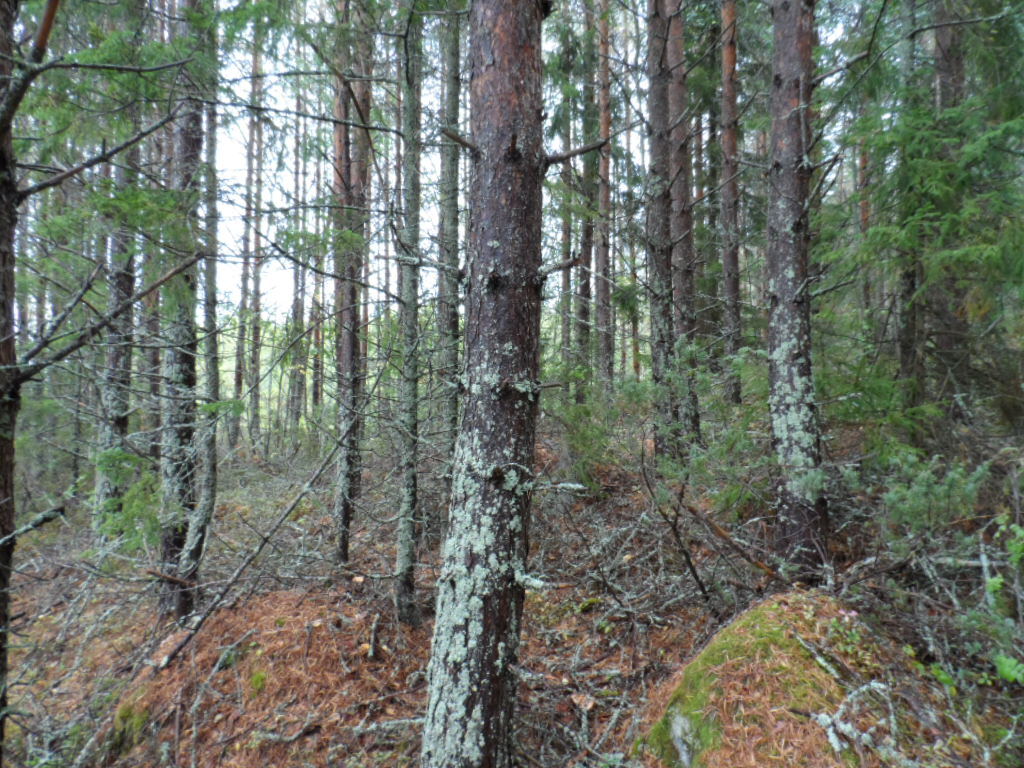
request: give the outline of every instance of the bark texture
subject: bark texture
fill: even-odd
[[[541,127],[542,103],[541,21],[548,8],[535,0],[476,0],[471,9],[472,59],[471,101],[473,142],[479,147],[472,192],[473,210],[469,244],[471,268],[467,305],[465,410],[457,443],[450,522],[437,589],[437,611],[429,673],[429,698],[423,733],[423,768],[506,768],[512,765],[511,726],[516,684],[515,672],[523,602],[530,494],[532,490],[541,303],[541,182],[545,165]]]
[[[203,321],[205,386],[204,401],[212,405],[220,401],[220,376],[219,335],[217,319],[218,191],[216,163],[217,109],[212,95],[216,93],[218,39],[215,25],[209,24],[206,34],[207,55],[211,57],[209,78],[204,84],[204,91],[209,98],[205,107],[205,171],[202,176],[205,213],[204,230],[201,236],[203,274]],[[217,437],[219,420],[215,409],[202,414],[199,425],[198,446],[201,470],[194,513],[189,518],[186,538],[179,564],[180,577],[187,582],[196,582],[210,524],[213,519],[217,496],[218,476]],[[203,6],[204,13],[209,13],[209,6]],[[198,599],[198,587],[193,591]]]
[[[671,78],[668,90],[670,130],[669,173],[672,214],[670,225],[674,337],[677,386],[679,390],[678,418],[680,437],[686,445],[700,442],[700,422],[694,373],[695,357],[692,347],[696,339],[696,280],[697,256],[695,247],[692,185],[693,181],[693,134],[689,112],[690,106],[685,49],[685,34],[684,5],[679,3],[670,17],[667,57]]]
[[[168,283],[164,296],[167,313],[165,332],[168,345],[164,360],[165,391],[164,396],[163,444],[161,454],[162,498],[162,570],[170,575],[176,573],[183,555],[198,568],[198,557],[194,559],[185,554],[190,519],[194,519],[197,503],[198,446],[196,441],[197,353],[198,346],[195,314],[197,299],[197,268],[194,264]],[[181,193],[187,240],[183,245],[183,258],[194,261],[202,252],[198,211],[201,186],[200,167],[203,143],[203,108],[200,94],[195,89],[199,80],[192,71],[190,92],[185,104],[186,112],[180,122],[176,138],[177,186]],[[160,603],[162,611],[181,619],[193,611],[196,592],[177,581],[168,581],[163,584]],[[186,6],[193,23],[201,11],[199,0],[189,0]],[[183,26],[181,33],[199,40],[196,30]]]
[[[11,133],[11,121],[0,125],[0,537],[6,538],[14,531],[15,515],[15,440],[17,419],[21,403],[21,383],[18,376],[15,337],[15,240],[17,225],[18,192],[16,162]],[[0,766],[3,766],[3,746],[8,714],[8,662],[10,611],[10,584],[15,543],[12,537],[0,546]],[[13,39],[18,6],[17,0],[0,0],[0,99],[6,99],[12,86],[13,58],[16,54]]]
[[[600,150],[597,234],[595,266],[595,313],[597,340],[596,363],[598,377],[606,394],[610,392],[613,376],[614,352],[614,333],[612,317],[611,296],[612,275],[611,268],[611,162],[612,148],[610,144],[612,119],[611,110],[610,39],[609,19],[610,13],[609,0],[601,0],[599,8],[599,138],[607,143]]]
[[[820,464],[820,433],[816,415],[811,353],[809,259],[810,232],[809,227],[810,185],[813,168],[811,160],[814,17],[814,0],[773,0],[774,47],[772,77],[767,262],[769,313],[769,403],[774,451],[782,474],[777,490],[776,553],[806,573],[823,563],[825,522],[824,476]]]
[[[459,390],[458,382],[459,374],[459,157],[460,148],[457,143],[446,138],[441,145],[439,248],[440,252],[439,297],[439,324],[441,336],[440,366],[444,378],[443,413],[446,501],[450,498],[455,440],[458,426]],[[454,13],[445,20],[444,39],[445,85],[442,122],[452,130],[458,130],[461,86],[460,38],[461,34],[460,15]]]
[[[737,355],[741,344],[740,282],[739,255],[739,167],[737,89],[737,15],[736,0],[723,0],[721,14],[723,32],[721,130],[722,165],[721,210],[723,287],[724,307],[723,320],[726,354],[731,357]],[[726,383],[726,398],[736,404],[741,402],[741,386],[739,376],[730,368]]]
[[[394,595],[397,615],[403,623],[418,624],[419,616],[415,601],[414,582],[419,510],[417,470],[419,445],[419,308],[420,254],[419,250],[421,193],[420,159],[421,155],[421,114],[422,18],[412,1],[409,5],[409,18],[404,41],[403,103],[402,125],[405,142],[404,167],[404,224],[399,241],[399,263],[401,272],[400,319],[402,342],[402,364],[399,398],[400,465],[401,487]]]
[[[667,55],[669,20],[665,0],[648,0],[647,10],[648,44],[647,56],[649,141],[651,197],[648,203],[646,229],[648,270],[651,310],[651,358],[652,378],[656,389],[658,420],[654,439],[655,454],[663,458],[679,455],[678,422],[679,408],[673,385],[675,363],[673,317],[672,254],[670,223],[672,216],[671,185],[669,176],[670,154],[669,87],[671,76]]]
[[[340,564],[348,562],[350,529],[360,491],[361,457],[361,397],[364,363],[360,334],[361,275],[365,249],[366,211],[371,145],[367,130],[336,124],[334,131],[334,193],[337,206],[333,223],[337,234],[334,247],[336,335],[335,339],[339,447],[333,515],[336,541],[335,560]],[[371,91],[369,81],[361,77],[350,81],[339,79],[336,86],[335,116],[364,126],[369,123]],[[339,71],[345,71],[357,62],[369,62],[371,57],[365,36],[355,52],[342,49],[339,53]],[[350,10],[346,2],[341,9],[343,23],[364,24],[358,9]]]

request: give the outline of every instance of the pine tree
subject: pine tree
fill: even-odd
[[[472,140],[478,149],[471,202],[470,283],[467,300],[466,369],[467,392],[457,447],[450,521],[437,588],[437,610],[428,676],[429,697],[423,732],[422,765],[426,768],[510,767],[512,763],[512,715],[516,686],[516,662],[523,603],[537,405],[541,294],[541,185],[545,162],[540,121],[542,110],[541,23],[547,9],[532,0],[478,0],[471,5],[471,88]]]
[[[774,36],[771,113],[772,120],[769,174],[767,269],[769,305],[769,405],[774,450],[781,474],[777,490],[776,552],[807,574],[823,562],[825,523],[824,473],[821,468],[820,431],[817,419],[811,355],[809,247],[810,243],[810,184],[813,168],[811,159],[814,20],[814,0],[775,0],[772,9]]]

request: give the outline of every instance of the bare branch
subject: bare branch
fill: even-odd
[[[106,71],[134,74],[143,74],[154,73],[183,67],[191,62],[192,58],[188,58],[166,63],[144,67],[110,63],[88,63],[71,60],[56,59],[38,68],[41,72],[52,69]]]
[[[67,302],[64,310],[51,321],[49,327],[41,335],[37,343],[23,355],[23,361],[28,361],[35,357],[39,352],[51,343],[57,331],[74,309],[80,304],[102,270],[102,265],[97,265],[85,281],[79,291],[71,301]]]
[[[602,139],[593,143],[572,149],[565,152],[548,155],[545,159],[545,163],[547,167],[556,164],[564,162],[580,155],[601,149],[608,143],[609,139]]]
[[[158,130],[176,118],[177,114],[173,112],[127,140],[86,160],[75,167],[65,170],[20,191],[18,197],[20,202],[41,191],[56,186],[90,168],[101,163],[106,162]]]
[[[56,518],[64,516],[65,512],[64,504],[42,512],[26,524],[0,539],[0,547],[11,541],[13,541],[27,533],[40,527]]]
[[[441,134],[463,147],[471,152],[474,158],[480,156],[480,150],[474,143],[467,138],[449,128],[445,127],[440,130]]]
[[[91,341],[117,317],[136,302],[157,290],[170,280],[193,266],[205,256],[198,254],[181,263],[157,280],[116,306],[92,325],[81,331],[71,343],[45,360],[34,363],[22,360],[14,377],[16,383],[24,383],[46,368],[63,360]],[[56,339],[50,339],[51,344]]]

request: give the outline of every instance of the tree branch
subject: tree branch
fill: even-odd
[[[0,547],[11,541],[14,541],[25,534],[42,526],[58,517],[62,517],[65,513],[65,508],[63,504],[43,512],[38,515],[26,524],[0,539]]]
[[[577,156],[601,149],[608,143],[609,139],[602,139],[593,143],[572,149],[565,152],[548,155],[545,159],[545,164],[548,168],[552,165],[564,162]]]
[[[130,306],[157,290],[170,280],[193,266],[205,256],[198,254],[174,268],[152,283],[115,307],[95,323],[82,331],[78,335],[68,346],[56,352],[45,360],[30,364],[28,359],[23,358],[14,377],[15,382],[19,384],[26,382],[46,368],[63,360],[84,346]],[[41,350],[33,349],[33,356]]]
[[[440,133],[447,138],[448,138],[471,152],[474,159],[480,156],[480,150],[474,143],[467,138],[449,128],[445,127],[440,130]]]
[[[40,72],[52,69],[77,70],[111,71],[120,73],[139,74],[154,73],[183,67],[193,60],[188,58],[162,64],[144,67],[110,63],[87,63],[61,59],[56,59],[38,68]]]
[[[97,265],[85,281],[79,291],[71,301],[67,302],[63,311],[51,320],[48,328],[42,333],[38,342],[24,354],[23,360],[27,361],[32,359],[43,349],[51,343],[57,331],[70,314],[82,301],[103,269],[102,265]]]
[[[843,63],[826,72],[820,74],[813,79],[813,84],[815,87],[819,85],[827,79],[838,73],[848,69],[858,62],[869,56],[870,50],[866,50],[857,54]]]
[[[24,67],[22,74],[11,81],[3,94],[3,98],[0,102],[0,132],[10,131],[15,115],[31,84],[45,68],[35,66]],[[60,0],[48,0],[43,17],[33,43],[30,59],[31,65],[38,65],[45,54]]]
[[[72,168],[65,170],[20,191],[17,198],[20,202],[41,191],[56,186],[90,168],[101,163],[108,161],[117,155],[155,132],[176,118],[177,114],[173,112],[163,118],[121,144],[92,157]]]

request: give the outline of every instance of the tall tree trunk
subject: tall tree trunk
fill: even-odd
[[[609,0],[601,0],[599,12],[599,138],[606,142],[600,153],[596,264],[595,268],[595,302],[596,328],[598,338],[596,364],[599,379],[606,394],[610,391],[613,376],[614,354],[614,331],[612,322],[611,289],[612,284],[610,238],[611,218],[611,121],[610,34],[609,25],[610,7]]]
[[[165,355],[164,441],[161,456],[162,490],[162,569],[169,574],[176,573],[185,548],[189,522],[196,512],[198,459],[196,442],[197,334],[195,315],[197,296],[197,269],[194,264],[166,285],[165,300],[167,319],[165,334],[168,345]],[[189,80],[191,84],[185,103],[186,112],[179,125],[176,141],[177,188],[180,192],[188,232],[182,250],[184,259],[193,260],[203,251],[200,233],[199,210],[201,183],[200,169],[203,141],[203,118],[202,93],[195,90],[199,80],[194,67]],[[195,590],[187,588],[178,581],[167,580],[164,584],[161,596],[161,610],[178,618],[186,617],[194,608]],[[187,22],[182,22],[181,36],[190,38],[199,53],[202,46],[196,27],[201,0],[188,0],[186,7]]]
[[[573,348],[572,337],[572,271],[570,265],[572,258],[572,195],[573,173],[571,161],[562,165],[560,179],[563,191],[560,215],[561,227],[561,262],[563,266],[561,271],[560,300],[560,352],[563,360],[570,360]],[[572,138],[572,120],[568,115],[564,122],[562,134],[563,149],[567,151],[571,148]]]
[[[900,257],[899,273],[899,305],[900,313],[897,340],[899,375],[905,408],[913,408],[922,404],[925,394],[924,343],[924,328],[921,291],[923,280],[923,268],[919,253],[911,252]],[[914,108],[914,62],[916,55],[916,35],[906,34],[902,52],[902,86],[906,96],[905,108]],[[908,32],[916,27],[916,0],[910,0],[905,7],[904,27]],[[912,196],[908,195],[905,200],[904,216],[914,215]],[[909,150],[905,146],[900,152],[904,154],[903,163],[907,162],[906,154]]]
[[[4,739],[9,711],[8,653],[10,642],[10,585],[13,568],[15,516],[15,450],[16,424],[21,402],[20,396],[21,384],[18,377],[14,318],[16,309],[15,270],[16,257],[14,243],[17,227],[19,198],[17,165],[12,139],[11,121],[0,125],[0,536],[5,540],[0,546],[0,768],[3,764]],[[0,0],[0,97],[7,97],[12,86],[15,56],[19,55],[14,46],[14,35],[19,3],[15,0]]]
[[[216,23],[210,14],[211,6],[202,3],[202,21],[207,26],[205,40],[210,69],[210,78],[204,78],[206,155],[204,174],[204,230],[201,237],[203,251],[201,263],[204,271],[203,292],[203,324],[205,381],[206,389],[204,400],[211,406],[220,402],[220,362],[217,311],[218,201],[218,183],[216,162],[218,117],[215,98],[218,74],[218,37]],[[195,511],[190,518],[185,543],[180,557],[179,574],[183,581],[196,583],[209,527],[213,519],[216,504],[218,477],[217,450],[218,414],[214,407],[203,414],[199,426],[199,448],[202,468]],[[193,600],[199,599],[197,588]]]
[[[419,350],[418,306],[419,300],[419,246],[421,194],[420,184],[421,128],[422,17],[416,10],[416,0],[411,0],[404,44],[402,132],[405,141],[403,207],[404,218],[398,256],[402,279],[399,311],[402,339],[402,365],[399,398],[400,465],[401,485],[394,597],[399,620],[408,624],[418,624],[419,616],[415,601],[414,585],[419,503],[417,476],[419,440],[418,406]]]
[[[950,264],[942,267],[942,276],[927,290],[930,315],[934,320],[933,336],[939,369],[936,379],[938,383],[936,395],[945,405],[948,413],[956,417],[966,416],[961,398],[970,364],[970,333],[963,307],[966,293],[960,284],[962,277]],[[947,110],[956,108],[964,101],[966,81],[963,28],[955,0],[937,0],[934,8],[935,38],[934,64],[935,68],[934,96],[937,120],[942,131],[953,140],[947,140],[938,151],[943,162],[956,164],[959,147],[955,122],[958,117],[946,114]],[[936,227],[936,249],[947,249],[956,246]],[[949,201],[941,200],[935,207],[938,214],[953,213]]]
[[[237,314],[235,347],[234,354],[233,389],[234,408],[231,414],[228,426],[228,443],[231,450],[237,449],[241,435],[241,422],[244,409],[245,383],[247,376],[246,359],[248,332],[249,292],[251,260],[247,247],[243,247],[239,299]]]
[[[99,455],[95,489],[95,509],[101,523],[103,517],[120,512],[127,471],[125,463],[129,423],[132,359],[133,315],[130,307],[110,324],[106,339],[106,361],[101,379],[99,396],[101,412],[98,434]],[[127,225],[116,217],[113,222],[114,230],[111,236],[108,270],[109,306],[115,307],[128,301],[134,292],[135,284],[134,246]],[[125,164],[118,167],[116,185],[118,189],[126,189],[135,183],[141,156],[137,145],[128,152]],[[136,130],[138,126],[138,112],[133,108],[129,119]]]
[[[452,464],[458,423],[459,391],[459,193],[459,145],[447,138],[441,145],[440,208],[439,244],[440,258],[438,287],[439,295],[439,322],[441,338],[440,364],[443,378],[443,416],[445,471],[445,500],[449,499],[451,491]],[[460,10],[453,10],[444,23],[443,53],[445,64],[445,84],[442,123],[453,131],[458,131],[461,84],[460,39]]]
[[[737,63],[737,15],[736,0],[722,0],[721,18],[723,31],[721,129],[722,167],[721,209],[724,312],[723,330],[726,355],[734,359],[741,346],[739,239],[739,182],[738,123],[736,67]],[[741,401],[741,384],[732,359],[727,366],[726,399],[738,405]]]
[[[696,251],[694,243],[694,222],[692,202],[692,167],[693,135],[689,113],[689,92],[686,73],[684,4],[680,3],[670,17],[667,56],[671,79],[668,89],[670,132],[669,172],[672,213],[670,227],[675,336],[677,348],[675,355],[677,383],[682,390],[679,402],[679,437],[689,445],[701,442],[699,414],[694,372],[696,358],[693,348],[696,341]]]
[[[673,384],[674,372],[672,254],[670,225],[671,217],[669,87],[671,72],[668,65],[667,50],[669,23],[665,0],[648,0],[647,8],[648,44],[647,56],[649,141],[651,196],[647,209],[646,232],[651,314],[651,365],[657,400],[658,422],[654,440],[655,454],[661,457],[679,456],[681,446],[678,434],[678,403]]]
[[[307,269],[304,262],[293,266],[293,299],[289,324],[289,333],[285,343],[289,346],[290,361],[288,382],[287,419],[289,428],[298,441],[298,431],[305,411],[306,395],[306,372],[308,341],[306,335],[306,324],[305,309],[306,303]],[[308,232],[306,217],[306,163],[302,150],[306,139],[304,127],[306,122],[300,117],[296,121],[293,150],[293,194],[295,209],[293,225],[298,232]],[[305,109],[301,92],[296,92],[295,110],[300,116]]]
[[[577,403],[583,403],[588,393],[593,369],[592,338],[592,287],[595,235],[595,218],[598,200],[599,156],[590,151],[583,157],[582,194],[586,212],[582,220],[578,263],[576,269],[575,333],[576,339],[575,354],[577,373],[574,389],[574,398]],[[593,0],[584,0],[584,30],[582,61],[582,104],[583,110],[582,135],[585,142],[594,141],[599,129],[598,105],[596,100],[597,58]]]
[[[529,0],[477,0],[471,5],[472,55],[471,107],[473,140],[480,151],[475,166],[470,237],[471,269],[467,306],[466,365],[467,391],[456,456],[451,516],[437,588],[437,611],[429,671],[429,697],[422,739],[423,768],[509,768],[513,762],[511,733],[526,566],[530,492],[533,486],[535,423],[538,395],[541,290],[541,210],[543,178],[541,24],[544,4]]]
[[[769,301],[769,405],[774,450],[782,476],[777,489],[777,524],[775,550],[804,574],[811,574],[825,559],[826,510],[811,355],[809,256],[810,183],[813,170],[811,159],[814,22],[814,0],[773,0],[774,41],[771,112],[772,116],[769,180],[767,262]]]
[[[339,232],[346,229],[358,236],[359,243],[346,243],[340,238],[335,244],[335,310],[337,321],[336,348],[336,372],[338,392],[338,411],[339,451],[333,513],[335,529],[335,560],[340,564],[348,562],[351,525],[355,502],[360,493],[361,395],[363,363],[359,324],[360,286],[365,246],[362,241],[365,235],[368,174],[371,146],[367,129],[351,129],[338,123],[334,132],[334,192],[336,199],[335,229]],[[350,83],[340,79],[336,84],[335,116],[363,125],[369,124],[370,86],[367,77],[361,77]],[[342,71],[357,60],[369,68],[372,53],[366,46],[367,36],[362,36],[363,46],[354,53],[343,46],[338,51]],[[356,23],[359,29],[366,29],[365,22],[358,8],[350,10],[346,2],[341,7],[342,23]]]
[[[253,146],[254,164],[251,217],[252,225],[252,265],[249,322],[249,359],[248,363],[249,419],[248,428],[250,445],[254,454],[259,455],[263,435],[262,418],[262,291],[261,282],[264,259],[262,233],[264,146],[264,129],[261,109],[263,100],[262,60],[261,55],[262,35],[257,31],[253,60],[254,103],[256,111],[252,118],[250,137]]]
[[[314,215],[316,240],[317,245],[314,256],[313,285],[310,314],[312,355],[310,405],[313,413],[318,420],[322,420],[322,413],[324,382],[324,305],[325,301],[324,288],[324,252],[322,248],[322,219],[319,207]],[[322,158],[318,156],[314,168],[314,189],[318,190],[322,188]]]

